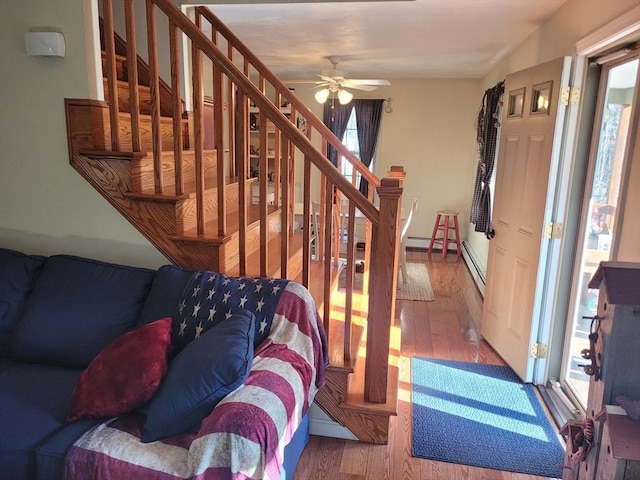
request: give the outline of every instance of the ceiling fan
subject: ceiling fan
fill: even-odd
[[[299,83],[312,83],[316,84],[316,88],[321,88],[314,96],[319,103],[325,103],[330,95],[336,95],[340,104],[347,104],[352,100],[353,95],[348,89],[371,91],[382,85],[390,85],[389,80],[377,79],[354,79],[346,78],[345,73],[337,69],[337,65],[340,57],[330,56],[326,58],[331,62],[333,68],[329,71],[323,71],[319,76],[320,80],[301,82]]]

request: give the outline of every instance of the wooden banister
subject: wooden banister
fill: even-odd
[[[380,222],[373,227],[373,243],[372,250],[376,253],[372,257],[371,275],[375,279],[369,300],[369,313],[367,333],[367,349],[365,383],[365,396],[371,403],[386,403],[389,345],[390,338],[391,322],[395,315],[395,304],[397,281],[397,268],[399,243],[398,232],[398,216],[402,192],[399,178],[383,178],[377,192],[380,199]]]
[[[314,129],[337,150],[340,155],[349,160],[355,169],[374,187],[380,185],[380,180],[371,172],[352,154],[323,122],[315,116],[311,110],[290,91],[285,84],[266,67],[262,61],[251,52],[238,37],[221,22],[209,9],[202,7],[197,7],[198,12],[211,23],[219,33],[227,39],[241,55],[263,75],[265,80],[271,84],[307,121],[309,127]]]
[[[190,212],[192,241],[225,243],[227,238],[227,187],[237,188],[237,245],[228,248],[238,262],[231,267],[246,276],[248,267],[259,264],[260,276],[270,276],[279,264],[279,275],[288,278],[295,262],[296,274],[301,271],[302,283],[309,286],[311,269],[310,226],[312,200],[320,199],[320,229],[314,217],[315,236],[314,266],[322,266],[323,288],[323,320],[329,334],[333,288],[342,265],[346,270],[346,298],[344,312],[344,357],[348,360],[352,353],[351,320],[353,305],[351,297],[354,288],[356,211],[366,219],[364,293],[369,295],[366,362],[365,395],[370,402],[386,402],[390,329],[394,313],[402,181],[401,169],[392,168],[388,178],[380,180],[353,155],[320,119],[301,101],[207,9],[196,7],[195,23],[180,11],[172,0],[146,0],[147,34],[148,42],[154,189],[158,196],[170,188],[170,177],[163,179],[163,168],[173,168],[175,175],[173,196],[194,197]],[[169,148],[162,140],[160,86],[156,21],[158,10],[168,16],[171,77],[172,123],[174,166],[162,164],[162,150]],[[249,106],[259,112],[259,127],[253,138],[259,140],[258,179],[249,178],[250,158]],[[290,259],[296,196],[302,195],[302,261]],[[212,116],[207,118],[212,127],[205,132],[203,68],[204,55],[212,61]],[[184,124],[181,109],[182,81],[190,83],[193,105],[190,129],[192,139],[182,141]],[[190,41],[192,78],[186,81],[180,74],[181,63],[179,47],[181,33]],[[119,149],[117,96],[109,87],[112,150]],[[327,158],[327,145],[333,146],[341,157],[353,165],[354,175],[348,179]],[[135,123],[139,121],[139,99],[137,93],[131,95],[132,146],[136,152]],[[298,150],[303,155],[302,192],[296,193],[295,154]],[[133,0],[125,0],[127,36],[134,35]],[[113,46],[107,48],[108,82],[115,84],[115,54]],[[367,198],[355,187],[358,174],[372,186]],[[112,13],[105,21],[104,32],[114,31]],[[204,34],[201,21],[211,22],[211,38]],[[260,253],[249,261],[248,242]],[[130,59],[128,68],[135,77],[138,62]],[[379,210],[372,202],[374,187],[380,200]],[[308,129],[302,132],[296,123],[302,116]],[[127,52],[133,58],[137,58],[134,42]],[[319,136],[320,149],[312,142],[312,133]],[[192,152],[183,159],[183,149],[187,143]],[[291,108],[286,114],[281,110],[284,102]],[[214,217],[218,229],[207,227]],[[280,237],[278,249],[269,242]],[[256,186],[258,190],[257,206],[254,200]],[[185,183],[192,189],[185,194]],[[111,0],[103,2],[111,9]],[[348,215],[344,224],[341,213]]]

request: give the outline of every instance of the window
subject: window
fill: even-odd
[[[352,109],[344,135],[341,142],[346,146],[348,150],[358,158],[360,158],[355,109]],[[341,168],[342,174],[350,180],[353,181],[353,165],[347,160],[341,157]],[[360,174],[356,172],[356,185],[359,185]]]

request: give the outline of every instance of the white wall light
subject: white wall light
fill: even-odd
[[[353,94],[345,90],[342,89],[338,91],[338,99],[340,104],[345,105],[349,103],[353,98]]]
[[[61,32],[39,31],[32,31],[25,34],[25,43],[26,51],[29,56],[44,57],[64,57],[66,53],[66,46],[64,36]]]
[[[315,93],[314,97],[317,102],[323,104],[326,102],[330,94],[330,93],[329,89],[325,88]]]

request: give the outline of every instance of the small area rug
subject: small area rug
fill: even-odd
[[[531,384],[523,384],[509,367],[412,357],[413,456],[427,459],[555,478],[561,478],[564,450],[547,418]]]
[[[407,284],[403,283],[401,273],[398,279],[398,288],[396,294],[396,299],[419,301],[435,301],[435,296],[431,284],[427,268],[425,264],[421,263],[407,263]]]
[[[433,289],[431,285],[427,268],[425,264],[419,263],[407,263],[407,284],[403,283],[401,273],[398,277],[398,287],[396,293],[396,299],[418,301],[434,301],[435,297]],[[354,289],[362,292],[363,278],[363,273],[354,273]],[[340,288],[344,288],[346,284],[346,269],[343,269],[339,279],[339,284]]]

